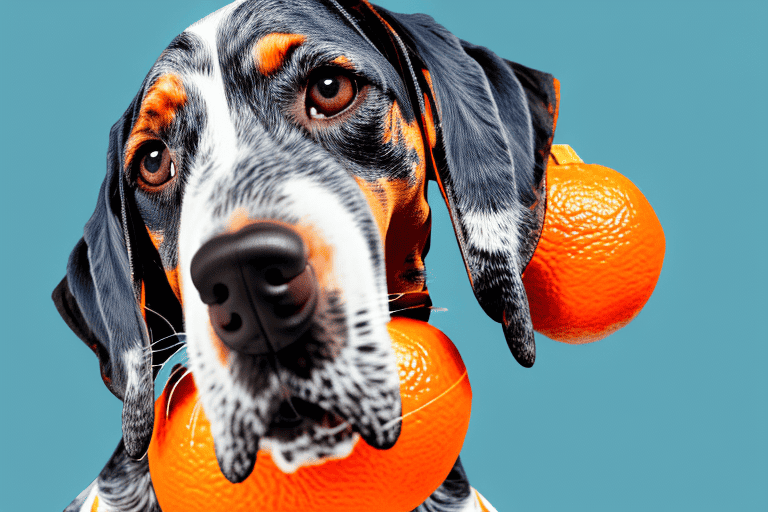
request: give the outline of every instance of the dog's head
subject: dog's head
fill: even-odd
[[[67,275],[53,296],[68,325],[98,354],[105,383],[123,402],[123,435],[128,453],[139,458],[148,446],[153,424],[153,369],[164,362],[179,333],[185,332],[189,359],[213,433],[220,467],[229,480],[240,481],[250,473],[259,447],[270,450],[279,466],[288,471],[314,459],[347,453],[359,435],[370,444],[383,449],[395,444],[400,428],[399,384],[386,326],[392,306],[425,320],[429,312],[423,261],[429,247],[430,209],[426,202],[427,181],[436,180],[448,206],[475,295],[487,314],[501,323],[513,356],[526,367],[534,363],[533,335],[521,273],[533,253],[543,221],[545,164],[554,129],[558,85],[551,76],[502,60],[488,50],[460,41],[427,16],[394,14],[364,2],[329,0],[290,2],[252,0],[227,6],[189,28],[172,42],[153,66],[132,104],[110,133],[107,173],[95,211],[69,260]]]

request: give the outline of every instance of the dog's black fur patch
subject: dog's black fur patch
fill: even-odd
[[[379,283],[389,266],[423,261],[429,248],[428,236],[406,262],[385,261],[377,225],[355,181],[398,180],[417,184],[426,177],[437,180],[448,206],[476,299],[491,318],[502,323],[506,340],[515,358],[524,366],[532,366],[535,356],[533,332],[521,274],[534,252],[543,223],[545,167],[552,139],[557,108],[556,82],[551,76],[502,59],[486,49],[459,40],[426,15],[399,15],[363,2],[340,0],[299,1],[255,0],[238,5],[216,19],[215,38],[205,41],[192,29],[175,38],[153,67],[127,111],[111,130],[106,173],[94,212],[69,259],[67,275],[54,292],[54,302],[67,323],[97,354],[104,383],[123,403],[123,441],[98,481],[100,493],[117,492],[110,482],[140,474],[147,467],[126,462],[145,455],[153,427],[153,378],[186,328],[183,307],[166,274],[179,266],[182,203],[196,198],[210,206],[210,217],[220,224],[240,205],[263,205],[268,217],[290,224],[300,220],[290,210],[291,198],[282,185],[298,178],[321,184],[338,202],[341,211],[355,214],[350,229],[365,242],[367,259]],[[380,304],[358,304],[358,313],[345,313],[343,290],[328,290],[326,307],[311,340],[295,353],[311,360],[307,367],[284,362],[285,382],[328,405],[332,413],[357,419],[365,439],[388,447],[400,431],[363,427],[362,414],[332,402],[344,399],[310,387],[310,375],[327,362],[332,367],[339,350],[352,338],[366,339],[379,325]],[[181,77],[187,99],[157,136],[173,152],[179,175],[175,186],[153,194],[139,188],[134,165],[126,161],[126,145],[151,86],[168,73]],[[307,130],[291,113],[297,95],[313,71],[344,55],[354,63],[354,73],[368,88],[364,103],[347,120],[316,131]],[[208,135],[214,129],[202,81],[219,77],[239,149],[228,175],[222,179]],[[266,78],[257,71],[251,48],[262,36],[277,32],[305,34],[307,42],[293,50],[278,73]],[[450,477],[418,511],[459,510],[472,493],[459,460]],[[383,118],[395,102],[407,123],[416,122],[422,137],[424,161],[419,160],[420,149],[401,144],[383,145]],[[250,369],[273,368],[280,358],[264,361],[232,360],[233,375],[252,393],[266,388],[270,370],[248,382]],[[369,357],[380,349],[376,343],[361,342],[358,352],[370,380],[359,393],[375,393],[384,367]],[[427,298],[423,267],[415,264],[401,274]],[[241,458],[241,468],[226,476],[245,478],[255,458],[255,447],[252,454],[226,453]],[[400,411],[385,393],[375,402],[382,419]],[[436,147],[428,144],[428,111],[435,116]],[[270,403],[260,421],[267,425],[278,404]],[[338,346],[326,341],[338,334],[322,331],[323,324],[339,334]],[[334,378],[347,378],[349,368],[338,367]],[[149,232],[163,233],[162,242],[152,242]],[[384,304],[387,290],[374,290]],[[344,329],[345,316],[355,329]]]

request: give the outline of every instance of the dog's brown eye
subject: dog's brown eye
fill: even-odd
[[[149,187],[158,187],[169,181],[175,176],[176,172],[174,163],[166,146],[160,142],[155,142],[147,145],[140,155],[138,178],[144,184]]]
[[[345,110],[355,99],[357,92],[357,84],[354,79],[347,75],[334,70],[328,70],[327,72],[317,73],[309,82],[307,93],[307,111],[310,118],[321,119],[334,116]]]

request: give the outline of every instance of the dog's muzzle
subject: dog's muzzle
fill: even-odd
[[[264,221],[249,225],[235,232],[218,235],[204,244],[193,257],[190,268],[192,280],[203,302],[209,306],[210,323],[215,333],[228,348],[243,354],[262,355],[279,351],[297,341],[309,329],[318,298],[318,283],[312,268],[307,262],[307,251],[300,235],[286,225]]]

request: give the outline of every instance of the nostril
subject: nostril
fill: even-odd
[[[242,327],[242,319],[236,312],[231,315],[230,321],[226,325],[222,325],[222,329],[228,332],[234,332],[238,330]]]
[[[287,281],[283,276],[279,269],[274,267],[265,270],[264,277],[268,284],[275,286],[285,284]]]
[[[309,328],[313,320],[319,293],[319,284],[308,262],[308,252],[301,235],[288,226],[265,221],[251,224],[235,232],[218,234],[203,244],[194,255],[190,267],[191,277],[203,303],[209,305],[209,319],[214,332],[224,344],[236,351],[249,354],[265,354],[278,351],[299,340]]]
[[[220,283],[216,283],[213,287],[212,291],[215,299],[215,303],[222,304],[226,301],[229,296],[229,291],[226,285]]]

